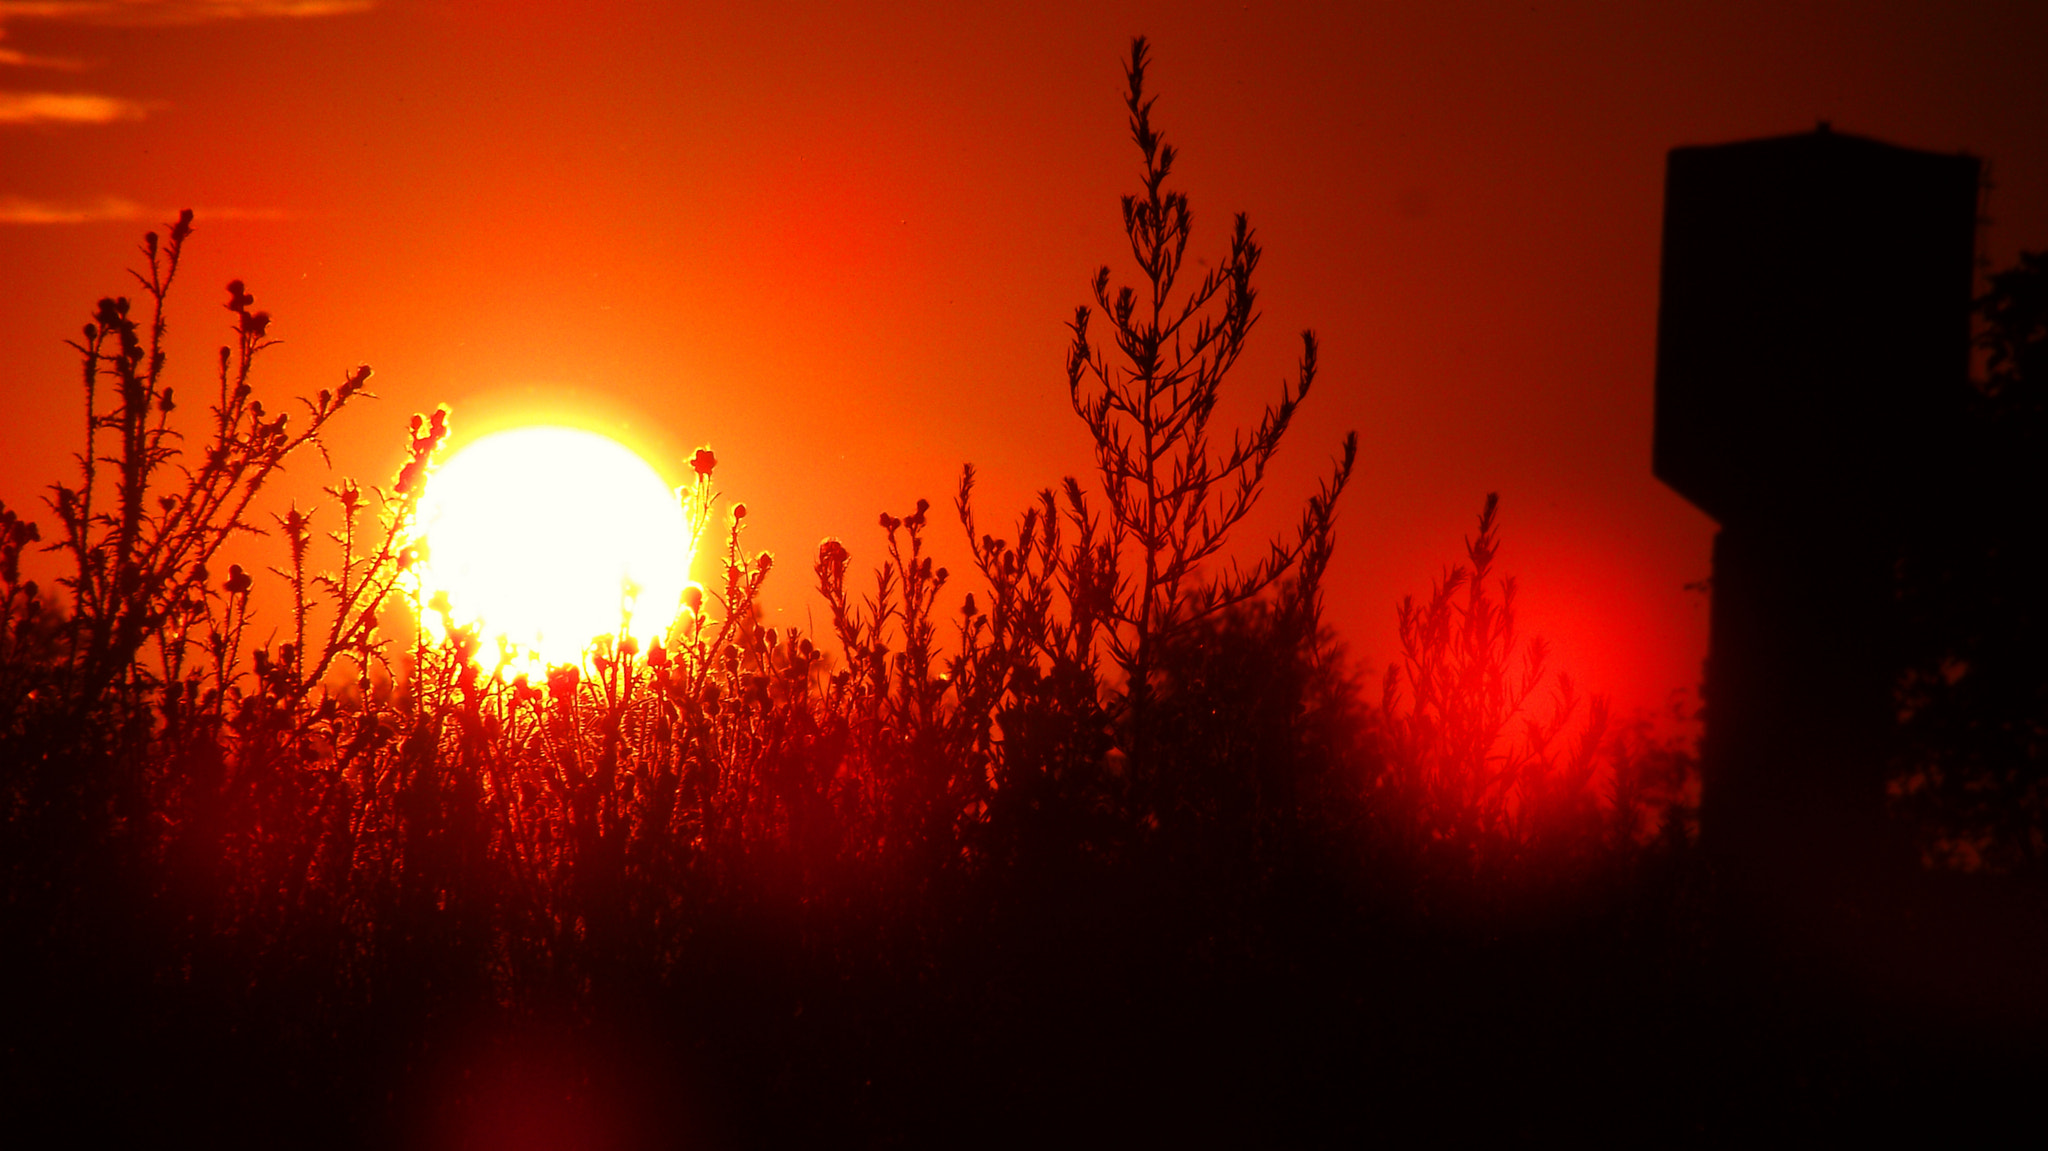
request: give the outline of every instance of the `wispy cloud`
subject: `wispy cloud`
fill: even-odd
[[[85,200],[55,201],[0,195],[0,225],[54,225],[108,222],[164,222],[177,218],[178,210],[148,206],[127,198],[109,195]],[[202,222],[228,220],[280,220],[289,218],[290,214],[278,209],[216,207],[195,209],[195,216]]]
[[[318,18],[362,12],[375,7],[375,0],[0,0],[0,23],[12,19],[43,20],[110,25],[146,25],[193,24],[224,20],[275,18]]]
[[[109,221],[134,221],[142,219],[151,214],[141,204],[119,197],[105,196],[89,201],[59,202],[34,200],[15,196],[0,196],[0,224],[76,224]]]
[[[161,26],[258,19],[297,19],[331,17],[364,12],[376,6],[377,0],[0,0],[0,41],[6,38],[8,21],[36,21],[105,26]],[[0,67],[25,67],[75,71],[87,68],[87,62],[73,58],[36,55],[0,44]]]
[[[0,124],[100,124],[145,118],[150,106],[141,102],[118,97],[84,93],[0,92]]]

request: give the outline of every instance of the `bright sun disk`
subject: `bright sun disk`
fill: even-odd
[[[488,435],[463,448],[434,471],[420,500],[418,524],[426,545],[420,571],[423,603],[444,592],[456,626],[478,625],[483,643],[478,657],[487,667],[496,663],[501,643],[511,648],[515,661],[540,660],[549,665],[578,662],[595,637],[620,634],[622,618],[630,617],[629,632],[643,644],[665,635],[679,611],[691,559],[680,500],[660,473],[632,450],[603,435],[567,427],[533,426]],[[427,625],[438,635],[442,629],[437,614],[429,611]]]

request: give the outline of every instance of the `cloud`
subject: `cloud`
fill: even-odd
[[[120,197],[104,196],[92,201],[64,203],[34,200],[13,196],[0,196],[0,224],[72,224],[111,221],[137,221],[150,215],[141,204]]]
[[[225,20],[273,18],[317,18],[363,12],[375,7],[375,0],[0,0],[0,24],[13,19],[40,20],[107,25],[155,25],[194,24]]]
[[[26,225],[81,224],[107,222],[141,222],[164,223],[177,218],[178,210],[150,207],[123,197],[108,195],[87,200],[59,201],[38,200],[19,196],[0,195],[0,225]],[[195,217],[201,222],[228,220],[280,220],[290,218],[283,210],[224,207],[195,209]]]
[[[124,98],[83,93],[0,92],[0,125],[48,123],[73,124],[101,124],[146,117],[150,105]]]
[[[9,20],[133,27],[201,24],[212,22],[271,18],[297,19],[329,17],[365,12],[375,7],[377,0],[0,0],[0,41],[5,39]],[[78,59],[35,55],[0,45],[0,67],[30,67],[71,71],[83,70],[88,64]]]

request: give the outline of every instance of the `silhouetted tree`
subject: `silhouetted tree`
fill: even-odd
[[[1194,224],[1186,195],[1167,186],[1177,154],[1151,122],[1154,99],[1144,92],[1148,44],[1138,36],[1125,69],[1130,133],[1143,158],[1142,192],[1122,198],[1124,227],[1144,284],[1110,291],[1111,269],[1102,266],[1092,282],[1096,305],[1111,325],[1118,363],[1090,338],[1091,309],[1076,308],[1067,367],[1072,404],[1091,434],[1109,511],[1105,554],[1115,560],[1132,554],[1137,570],[1115,569],[1106,584],[1104,640],[1123,671],[1131,720],[1129,749],[1142,772],[1159,649],[1202,621],[1273,587],[1298,566],[1303,595],[1311,597],[1329,549],[1335,506],[1355,462],[1356,434],[1347,436],[1334,474],[1308,502],[1295,537],[1272,542],[1266,554],[1246,568],[1233,562],[1222,575],[1204,571],[1259,498],[1265,472],[1316,375],[1317,345],[1313,332],[1303,331],[1298,375],[1251,430],[1237,432],[1221,453],[1211,448],[1209,424],[1223,385],[1258,317],[1252,277],[1262,253],[1244,213],[1235,216],[1228,255],[1181,296],[1175,294]]]

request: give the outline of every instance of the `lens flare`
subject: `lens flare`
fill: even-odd
[[[420,571],[422,602],[432,604],[445,594],[448,620],[429,610],[425,624],[438,639],[450,620],[458,627],[478,626],[486,667],[505,657],[514,663],[577,664],[597,637],[630,634],[642,643],[665,635],[679,610],[691,558],[681,501],[660,473],[629,448],[603,435],[566,427],[530,426],[489,435],[465,447],[435,470],[421,499],[417,524],[425,545]]]

